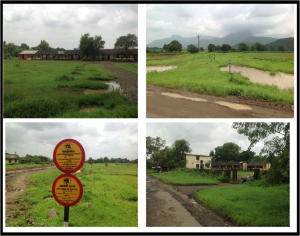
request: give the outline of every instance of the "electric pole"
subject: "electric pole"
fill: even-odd
[[[201,36],[199,36],[199,33],[197,37],[198,37],[198,48],[200,51],[200,40]]]

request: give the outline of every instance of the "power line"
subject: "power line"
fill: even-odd
[[[199,123],[197,124],[191,128],[187,130],[183,133],[174,138],[172,141],[176,139],[180,136],[187,132],[195,127],[201,123]]]

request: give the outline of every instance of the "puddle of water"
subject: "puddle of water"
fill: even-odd
[[[155,71],[159,72],[168,70],[173,69],[178,67],[176,66],[147,66],[146,69],[147,74],[148,72]]]
[[[108,82],[104,83],[107,84],[109,86],[108,89],[101,89],[97,90],[91,89],[87,89],[83,91],[85,95],[86,94],[91,94],[102,93],[118,89],[120,89],[121,93],[123,91],[120,86],[121,85],[117,83],[112,81],[113,82]]]
[[[220,105],[229,107],[236,110],[251,110],[252,108],[250,106],[238,104],[228,102],[220,101],[216,101],[218,102],[214,102]]]
[[[207,100],[199,98],[188,97],[177,94],[167,93],[161,93],[161,95],[168,96],[174,98],[178,98],[185,99],[193,101],[203,102],[207,102]]]
[[[276,75],[272,75],[268,74],[271,72],[267,71],[259,70],[259,69],[243,67],[232,65],[231,67],[231,71],[239,73],[244,76],[248,77],[251,82],[264,84],[275,85],[282,89],[287,88],[294,88],[294,75],[281,72],[277,72]],[[220,67],[220,70],[225,71],[229,71],[229,66],[225,67]]]

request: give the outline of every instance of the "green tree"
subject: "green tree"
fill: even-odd
[[[214,44],[209,44],[208,47],[209,52],[213,52],[216,47]]]
[[[282,183],[289,183],[290,163],[290,123],[276,122],[269,123],[261,122],[240,122],[238,123],[233,123],[232,127],[237,130],[238,133],[247,136],[250,143],[249,150],[257,143],[261,140],[273,135],[272,139],[268,141],[265,141],[264,146],[260,152],[260,156],[264,157],[267,161],[271,163],[271,167],[266,176],[266,185],[272,185]]]
[[[255,156],[255,152],[248,150],[244,151],[242,151],[239,155],[238,159],[240,160],[238,161],[245,161],[249,163],[249,161],[253,159]]]
[[[29,49],[30,48],[26,43],[22,43],[21,46],[22,49]]]
[[[41,49],[39,50],[49,50],[49,42],[48,44],[45,40],[41,40],[40,44],[37,46]]]
[[[191,53],[195,53],[199,52],[199,50],[195,45],[191,44],[187,46],[187,51]]]
[[[238,47],[238,50],[243,51],[249,51],[249,46],[244,43],[240,43]]]
[[[241,149],[237,144],[230,142],[226,143],[225,143],[221,146],[219,146],[215,148],[214,156],[212,159],[212,161],[236,161],[240,160],[238,159]]]
[[[204,51],[203,47],[200,47],[200,51]]]
[[[134,48],[138,46],[138,39],[136,35],[134,34],[127,34],[127,36],[122,36],[118,38],[117,39],[115,45],[114,43],[114,48],[117,49],[122,49],[127,50],[131,48]]]
[[[231,46],[228,44],[223,44],[222,47],[222,51],[226,51],[226,52],[231,50]]]
[[[161,139],[160,137],[152,138],[154,137],[147,136],[146,139],[146,154],[147,156],[153,154],[153,153],[158,151],[162,149],[162,147],[163,149],[166,143],[166,141]]]
[[[103,159],[104,163],[108,163],[109,162],[109,158],[108,157],[104,157]]]
[[[218,45],[217,45],[215,50],[217,51],[221,51],[222,49],[222,47]]]
[[[172,153],[173,159],[175,162],[175,167],[178,168],[185,168],[186,166],[186,154],[191,152],[192,150],[188,141],[183,139],[174,141],[172,147]]]
[[[163,49],[163,50],[167,50],[168,49],[168,45],[166,44],[164,44]]]
[[[102,41],[102,37],[99,35],[100,36],[95,35],[95,37],[91,37],[89,33],[85,33],[87,34],[82,35],[80,39],[79,49],[82,53],[84,55],[90,55],[92,56],[99,55],[102,48],[104,48],[105,41]]]
[[[13,43],[8,43],[6,46],[6,51],[7,51],[9,55],[12,55],[15,50],[15,44]]]
[[[174,40],[168,45],[168,49],[167,50],[171,52],[176,51],[180,51],[178,52],[182,51],[182,46],[180,42],[176,40]]]
[[[269,47],[270,50],[273,51],[275,50],[275,48],[273,44],[272,43]]]
[[[278,47],[278,51],[285,51],[285,47],[281,45],[281,46]]]

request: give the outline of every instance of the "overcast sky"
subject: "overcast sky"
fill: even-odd
[[[90,156],[94,159],[107,156],[109,158],[126,158],[132,160],[137,159],[138,147],[138,126],[137,122],[105,122],[98,120],[95,122],[91,121],[87,122],[39,123],[6,123],[5,126],[5,151],[13,155],[15,152],[21,157],[27,156],[25,154],[36,155],[42,155],[53,159],[53,152],[55,147],[61,140],[69,138],[77,140],[84,147],[87,160]]]
[[[223,37],[231,33],[235,33],[242,30],[250,30],[254,36],[260,36],[280,38],[290,37],[294,37],[294,5],[288,4],[179,4],[169,4],[165,5],[157,4],[150,4],[146,6],[147,44],[155,40],[169,37],[173,35],[180,35],[184,37],[195,37],[199,34],[208,36]]]
[[[192,150],[191,154],[209,155],[210,151],[215,151],[216,146],[221,146],[225,143],[232,142],[236,144],[241,147],[241,151],[247,150],[250,144],[247,137],[238,133],[237,130],[232,128],[232,122],[196,123],[156,123],[152,123],[148,122],[146,128],[146,135],[154,138],[159,137],[166,141],[166,146],[172,146],[175,140],[182,139],[189,141],[190,147]],[[250,150],[255,152],[258,155],[263,147],[265,142],[261,141]],[[266,140],[273,138],[273,135],[270,135]]]
[[[41,40],[46,40],[52,48],[61,47],[67,49],[71,49],[78,48],[80,36],[89,32],[91,36],[100,35],[105,42],[105,49],[112,49],[117,38],[129,34],[134,34],[138,35],[138,8],[137,4],[126,4],[122,5],[116,4],[3,4],[3,40],[19,46],[24,42],[31,47],[37,46]]]

